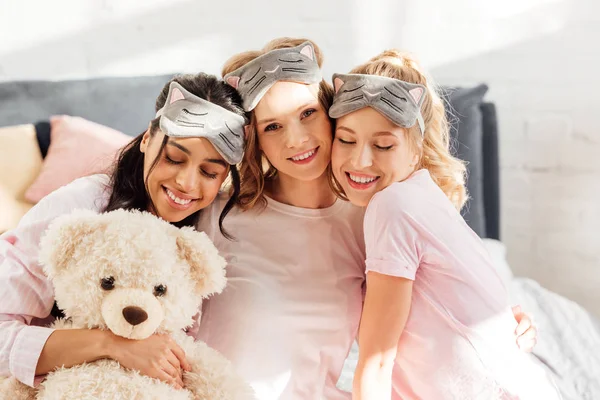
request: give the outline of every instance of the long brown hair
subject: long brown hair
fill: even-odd
[[[267,160],[260,149],[257,136],[256,118],[253,110],[250,115],[250,122],[244,156],[240,165],[241,185],[238,203],[241,209],[247,210],[256,206],[263,207],[267,204],[264,194],[265,183],[277,176],[277,171]],[[222,70],[222,76],[239,68],[258,57],[272,50],[284,48],[296,47],[307,41],[311,42],[314,48],[318,65],[322,67],[323,57],[320,48],[313,42],[304,38],[294,38],[285,37],[272,40],[260,50],[243,52],[232,57],[226,62]],[[334,94],[333,87],[323,79],[319,85],[318,99],[326,114],[332,103]]]

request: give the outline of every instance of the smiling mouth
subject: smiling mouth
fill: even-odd
[[[318,153],[319,147],[317,147],[312,149],[296,155],[292,157],[288,158],[288,160],[293,162],[297,164],[304,164],[308,163],[314,159]]]
[[[346,171],[347,180],[351,187],[356,189],[363,190],[367,189],[375,185],[380,178],[380,176],[359,175],[347,172]]]
[[[199,199],[192,198],[184,199],[178,196],[171,190],[163,186],[163,190],[167,197],[171,206],[177,209],[184,210],[189,208]]]

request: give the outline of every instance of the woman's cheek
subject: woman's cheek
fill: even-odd
[[[333,142],[332,151],[332,155],[331,159],[332,167],[334,171],[338,169],[343,163],[344,153],[343,155],[343,150],[340,146],[339,142],[337,140]]]

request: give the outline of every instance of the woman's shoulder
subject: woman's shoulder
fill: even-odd
[[[105,174],[95,174],[76,179],[66,185],[63,186],[51,193],[45,197],[52,196],[70,194],[89,191],[90,190],[97,192],[102,191],[108,188],[110,184],[110,177]]]
[[[384,222],[394,224],[400,221],[405,223],[409,221],[415,223],[427,218],[427,214],[431,211],[433,205],[431,195],[432,191],[430,187],[431,179],[427,171],[418,171],[405,181],[393,183],[384,189],[376,193],[369,202],[365,216],[366,224],[370,221],[374,223],[380,224]]]
[[[228,190],[221,190],[217,195],[211,204],[210,204],[205,208],[201,211],[205,214],[210,214],[217,218],[221,213],[230,199],[231,195]]]
[[[218,231],[218,220],[225,206],[231,197],[230,193],[226,190],[221,190],[215,198],[212,203],[202,210],[196,228],[197,230],[206,232],[211,238],[216,228]],[[236,212],[236,207],[229,213],[228,217]]]
[[[107,202],[111,192],[110,183],[110,177],[105,174],[96,174],[77,179],[53,192],[45,198],[54,202],[58,200],[62,201],[66,201],[73,205],[81,204],[82,207],[89,205],[85,208],[101,208]]]
[[[407,211],[415,209],[420,209],[424,203],[431,203],[434,198],[438,195],[439,189],[431,177],[427,170],[417,170],[410,177],[403,181],[393,183],[384,189],[374,195],[369,204],[369,208],[380,207],[390,210]]]
[[[88,209],[96,211],[102,210],[105,206],[110,196],[110,179],[108,175],[101,174],[79,178],[47,195],[26,214],[21,221],[21,224],[26,224],[34,222],[41,219],[48,219],[71,211],[77,209]]]

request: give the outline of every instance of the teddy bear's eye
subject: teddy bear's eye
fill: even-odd
[[[114,289],[114,283],[115,279],[111,276],[112,277],[104,278],[101,281],[101,288],[108,291]]]
[[[154,287],[154,295],[157,297],[163,296],[166,294],[167,290],[167,286],[161,284]]]

